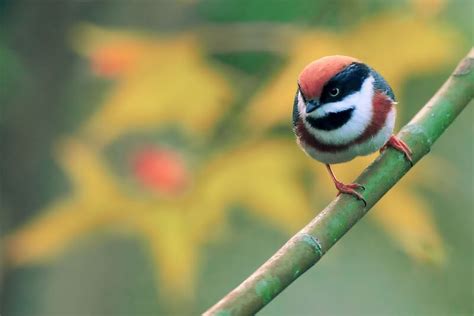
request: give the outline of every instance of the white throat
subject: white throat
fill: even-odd
[[[374,79],[371,75],[365,79],[360,90],[346,97],[342,101],[327,103],[309,114],[306,113],[306,106],[300,93],[298,96],[298,106],[299,114],[303,121],[307,129],[315,138],[324,143],[336,145],[346,144],[354,140],[362,134],[369,125],[372,119],[373,113],[373,108],[372,101],[374,94]],[[349,121],[337,129],[327,131],[313,128],[305,119],[306,117],[319,118],[327,116],[330,113],[335,113],[350,109],[355,108]]]

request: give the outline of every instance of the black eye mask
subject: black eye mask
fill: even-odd
[[[360,63],[353,63],[348,66],[342,71],[337,74],[327,82],[322,91],[320,101],[322,103],[338,102],[345,98],[345,97],[354,93],[360,91],[360,90],[365,79],[370,75],[371,71],[369,67],[364,64]],[[339,89],[339,94],[335,96],[331,96],[330,93],[335,88]]]

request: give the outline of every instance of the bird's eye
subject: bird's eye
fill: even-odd
[[[339,95],[340,91],[339,88],[332,88],[329,92],[329,94],[333,97],[337,97],[335,96]]]

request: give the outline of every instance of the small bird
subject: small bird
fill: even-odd
[[[298,78],[298,86],[294,102],[293,113],[293,127],[299,145],[307,155],[325,164],[339,194],[344,193],[352,195],[366,204],[365,200],[356,189],[365,189],[362,185],[355,183],[345,184],[336,179],[330,165],[349,161],[356,157],[370,154],[378,150],[383,151],[388,145],[402,152],[410,163],[412,163],[412,153],[407,144],[392,134],[394,128],[396,113],[396,100],[392,89],[380,74],[370,67],[357,59],[346,56],[336,55],[321,58],[312,62],[303,69]]]

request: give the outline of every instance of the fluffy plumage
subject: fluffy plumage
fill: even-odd
[[[381,148],[388,140],[393,130],[395,113],[393,92],[382,77],[372,69],[350,57],[332,56],[323,58],[308,65],[302,72],[299,79],[299,86],[295,99],[293,115],[294,127],[298,143],[306,153],[315,159],[328,164],[339,163],[348,161],[359,155],[367,155]],[[306,101],[318,99],[320,106],[310,113],[306,113]],[[333,88],[341,89],[338,96],[332,97],[327,90]],[[323,70],[325,82],[318,76],[318,70]],[[312,91],[308,96],[305,91]],[[335,62],[336,66],[327,63]]]
[[[402,152],[411,160],[409,148],[399,140],[392,135],[396,116],[395,97],[391,88],[379,73],[355,58],[337,55],[324,57],[311,63],[303,69],[298,79],[298,87],[294,101],[293,114],[293,124],[298,144],[311,157],[326,164],[337,187],[340,192],[352,194],[363,200],[361,195],[353,190],[359,186],[355,184],[344,185],[337,180],[331,170],[329,164],[347,162],[357,156],[367,155],[380,149],[386,144],[391,145]]]

